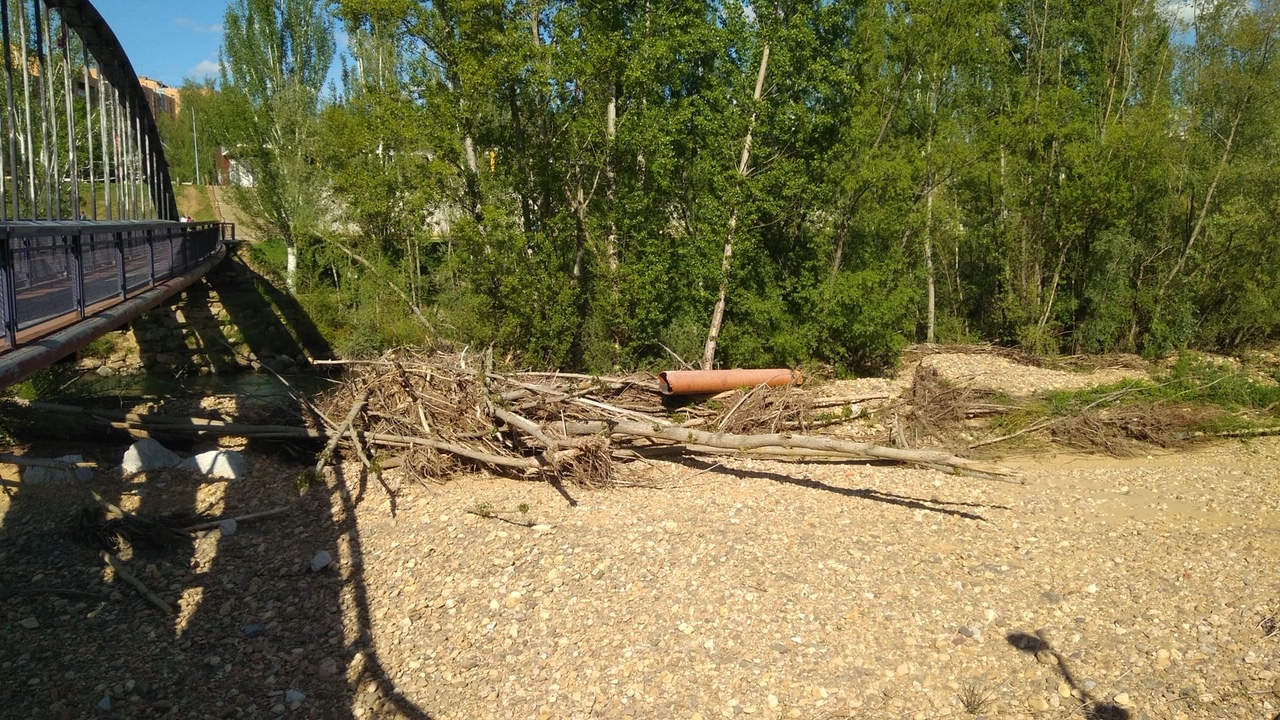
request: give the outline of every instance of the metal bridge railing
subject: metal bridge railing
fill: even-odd
[[[234,225],[215,222],[182,223],[147,221],[93,222],[50,221],[12,222],[0,226],[0,349],[11,348],[42,334],[40,328],[56,329],[121,302],[171,278],[181,276],[216,252],[223,240],[235,240]]]

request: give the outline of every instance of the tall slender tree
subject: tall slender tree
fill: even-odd
[[[231,155],[249,171],[255,185],[243,194],[269,233],[282,239],[286,248],[286,283],[291,293],[297,289],[298,242],[316,231],[321,214],[319,174],[313,153],[321,94],[334,57],[333,23],[323,0],[235,0],[228,7],[225,17],[220,79],[222,97],[227,105],[222,115]]]

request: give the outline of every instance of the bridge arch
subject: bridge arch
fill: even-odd
[[[0,139],[0,194],[4,201],[0,217],[8,221],[78,219],[179,219],[169,171],[156,121],[132,63],[107,22],[88,0],[0,0],[0,22],[5,48],[3,135]],[[75,109],[76,98],[83,96],[83,109]]]
[[[148,97],[115,33],[89,0],[0,0],[0,37],[4,45],[0,107],[0,388],[76,351],[95,338],[125,324],[199,280],[226,254],[226,240],[234,240],[234,227],[214,221],[181,223],[158,128]]]

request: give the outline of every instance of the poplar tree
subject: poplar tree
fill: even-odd
[[[323,208],[320,199],[320,177],[313,153],[321,96],[335,50],[332,20],[322,0],[236,0],[229,5],[225,17],[220,79],[224,109],[225,135],[231,156],[251,174],[254,185],[241,194],[263,224],[267,235],[280,238],[286,246],[286,284],[290,292],[297,291],[298,243],[316,232]]]

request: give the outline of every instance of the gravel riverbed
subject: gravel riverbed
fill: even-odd
[[[251,480],[229,485],[172,473],[120,481],[100,472],[94,484],[106,497],[136,511],[197,510],[228,516],[288,505],[286,515],[241,523],[234,534],[209,533],[181,552],[124,554],[125,566],[177,609],[167,617],[104,568],[95,551],[68,540],[65,529],[84,491],[65,487],[11,487],[0,508],[0,718],[943,718],[1274,718],[1280,705],[1280,438],[1266,438],[1121,460],[1052,453],[1002,458],[1027,484],[1015,485],[887,464],[785,463],[742,458],[688,465],[632,463],[622,477],[655,487],[589,490],[476,475],[436,487],[388,477],[396,496],[347,465],[298,497],[296,466],[250,448]],[[100,599],[29,593],[50,587],[102,594]],[[334,556],[332,567],[313,574],[307,566],[318,549]],[[117,462],[119,449],[102,447],[98,459]],[[1040,388],[1045,377],[1029,375],[1022,382]]]

